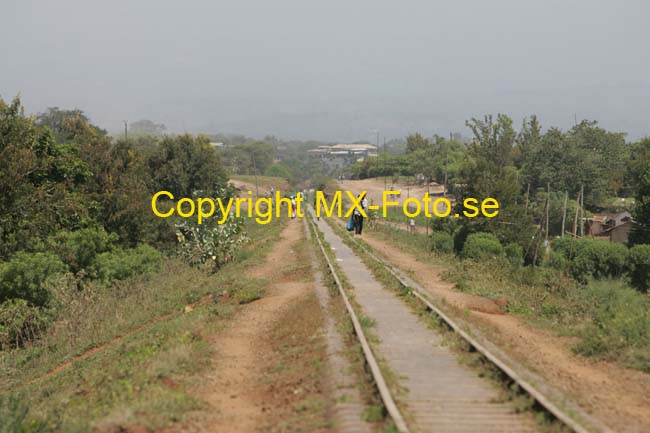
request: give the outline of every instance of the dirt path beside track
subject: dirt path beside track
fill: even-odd
[[[487,332],[492,342],[528,367],[542,376],[552,385],[566,393],[595,418],[619,433],[641,433],[650,431],[650,375],[634,370],[622,368],[612,363],[596,362],[573,354],[570,348],[571,340],[528,325],[516,317],[502,313],[495,301],[482,297],[455,291],[452,284],[442,279],[443,268],[428,261],[423,261],[387,242],[374,237],[371,232],[364,232],[363,240],[400,269],[406,272],[433,295],[461,311],[464,319],[474,323]]]
[[[322,359],[325,347],[318,341],[322,318],[318,302],[310,281],[296,266],[295,256],[300,242],[304,241],[303,225],[298,221],[290,221],[264,262],[250,270],[250,276],[268,281],[264,297],[243,307],[226,329],[209,338],[215,352],[214,368],[195,392],[197,396],[209,407],[177,430],[185,432],[236,432],[245,433],[283,431],[288,427],[287,418],[292,418],[297,400],[305,398],[318,399],[324,389],[318,376],[309,371],[313,359]],[[307,363],[293,372],[283,370],[283,362],[287,362],[283,348],[299,351],[301,355],[296,364]],[[312,431],[328,431],[322,422],[312,419],[300,420],[296,423],[305,422],[313,423]]]

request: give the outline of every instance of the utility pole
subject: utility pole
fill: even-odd
[[[574,239],[577,235],[577,225],[579,209],[580,197],[581,193],[578,193],[576,200],[576,204],[574,217],[573,230],[572,230]]]
[[[407,177],[407,201],[410,197],[410,177]],[[407,231],[408,229],[408,217],[405,216],[407,215],[404,215],[406,224],[407,226]]]
[[[578,195],[576,199],[576,204],[574,217],[573,230],[573,235],[571,239],[570,251],[569,260],[571,260],[573,255],[573,245],[576,237],[577,227],[577,223],[579,207],[580,199],[581,195],[579,192]]]
[[[387,172],[386,171],[386,137],[384,137],[384,191],[386,191],[387,180],[386,179]],[[377,140],[377,145],[379,145],[379,137]]]
[[[581,184],[580,201],[580,209],[581,213],[580,224],[580,233],[581,237],[584,237],[584,188],[584,184]]]
[[[445,159],[446,157],[445,164],[445,173],[444,184],[443,197],[446,197],[447,193],[448,185],[448,154],[449,146],[451,142],[452,138],[452,132],[450,132],[450,137],[449,142],[445,147]]]
[[[126,142],[128,138],[128,122],[125,120],[123,121],[124,125],[124,138]]]
[[[561,237],[564,237],[565,231],[566,214],[567,210],[568,194],[565,190],[565,194],[563,207],[562,218],[561,233]]]
[[[251,153],[251,157],[254,169],[255,182],[256,192],[256,200],[258,200],[259,196],[258,179],[257,175],[256,164],[255,160],[254,153]]]
[[[549,224],[549,218],[550,196],[550,183],[547,183],[547,198],[546,202],[545,223],[545,248],[549,247],[548,246]]]
[[[430,189],[430,181],[431,181],[430,177],[427,177],[427,197],[429,197]],[[429,221],[427,221],[426,224],[426,234],[428,238],[429,226]],[[428,211],[428,209],[427,208],[427,212],[425,212],[425,216]],[[428,208],[428,202],[426,205],[427,207]]]

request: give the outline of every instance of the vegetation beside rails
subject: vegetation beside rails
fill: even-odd
[[[510,378],[484,356],[476,351],[461,337],[451,329],[447,325],[443,320],[433,313],[418,299],[413,295],[411,288],[403,286],[391,273],[386,267],[379,263],[360,247],[359,242],[366,248],[371,248],[358,238],[356,242],[350,239],[340,227],[333,227],[344,241],[361,259],[371,270],[373,274],[382,284],[386,288],[394,292],[430,327],[442,336],[444,344],[455,352],[460,362],[474,369],[479,376],[487,378],[498,387],[501,401],[509,402],[517,413],[530,413],[535,419],[541,432],[548,433],[567,433],[572,431],[559,421],[551,414],[542,407]]]
[[[328,242],[323,238],[322,233],[308,222],[312,242],[322,274],[324,275],[330,296],[334,301],[330,303],[330,314],[334,317],[338,332],[344,337],[345,355],[352,366],[353,373],[359,378],[358,382],[361,395],[366,406],[364,420],[370,423],[376,423],[383,433],[392,433],[397,431],[392,421],[387,417],[387,413],[367,363],[360,343],[356,336],[352,322],[341,297],[336,283],[320,250],[316,236],[319,236],[327,255],[333,265],[350,301],[358,315],[360,323],[369,342],[377,342],[377,337],[372,333],[373,319],[360,313],[361,309],[349,288],[349,282],[339,266]],[[399,386],[395,375],[384,362],[378,359],[379,366],[389,386],[393,391],[398,393],[403,391]]]
[[[56,281],[67,296],[56,320],[45,335],[18,347],[0,351],[0,406],[1,432],[100,431],[128,430],[137,426],[153,430],[183,419],[189,411],[200,408],[202,403],[191,396],[188,389],[199,381],[200,375],[210,364],[211,349],[206,337],[222,328],[224,324],[237,310],[238,306],[263,296],[264,281],[245,277],[247,269],[260,263],[279,236],[285,220],[279,220],[263,227],[249,220],[247,230],[251,242],[238,251],[234,260],[226,264],[216,273],[190,266],[177,259],[164,259],[161,272],[127,278],[117,284],[98,286],[87,284],[82,291],[64,286],[71,280],[64,278]]]
[[[497,257],[481,257],[477,259],[461,259],[453,254],[432,251],[432,237],[417,233],[411,233],[393,227],[378,225],[372,234],[417,257],[421,261],[445,269],[443,276],[455,284],[457,290],[482,296],[507,303],[506,311],[522,318],[531,324],[554,331],[560,335],[576,337],[578,342],[572,347],[574,351],[585,356],[616,362],[623,366],[650,372],[650,297],[632,288],[623,277],[606,277],[599,280],[589,274],[580,282],[554,261],[552,256],[540,266],[524,266],[505,255]]]

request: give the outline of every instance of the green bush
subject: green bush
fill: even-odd
[[[513,243],[508,243],[504,248],[504,252],[509,262],[516,266],[521,266],[524,262],[524,253],[523,249],[519,244]]]
[[[0,350],[10,347],[22,346],[25,342],[34,340],[42,331],[48,327],[52,319],[51,314],[45,309],[29,305],[27,301],[23,299],[14,299],[3,302],[0,306]]]
[[[50,300],[50,293],[43,285],[46,279],[53,274],[65,272],[67,267],[55,255],[48,253],[26,253],[22,252],[16,254],[10,261],[0,265],[0,304],[11,299],[23,299],[32,305],[37,306],[46,306]]]
[[[102,282],[109,283],[114,280],[122,280],[135,275],[145,274],[161,270],[162,258],[161,253],[146,244],[142,244],[133,249],[123,249],[119,248],[112,251],[99,254],[94,263],[90,269],[92,277],[101,280]]]
[[[587,356],[595,356],[602,359],[619,360],[625,365],[645,371],[650,373],[650,313],[650,298],[630,288],[624,287],[620,282],[605,280],[590,284],[587,295],[590,299],[594,309],[590,323],[581,333],[581,340],[575,348],[577,352]]]
[[[624,272],[629,250],[624,245],[603,240],[586,239],[582,239],[575,242],[574,247],[574,256],[572,266],[572,275],[577,279],[584,282],[589,277],[599,278],[614,277],[620,277]]]
[[[647,293],[650,286],[650,245],[646,244],[639,244],[631,248],[629,252],[628,271],[630,278],[630,282],[632,286],[641,291]]]
[[[453,233],[454,243],[454,250],[457,255],[461,255],[466,241],[469,235],[476,232],[476,230],[473,226],[467,225],[462,225]]]
[[[571,249],[571,245],[572,239],[569,237],[560,237],[552,240],[551,245],[552,252],[556,252],[562,255],[567,259],[569,259]],[[579,241],[573,240],[574,243]]]
[[[503,255],[504,251],[503,247],[497,238],[493,234],[484,232],[480,233],[474,233],[469,235],[466,240],[463,247],[461,256],[464,258],[475,259],[482,259],[492,257],[498,257]]]
[[[567,257],[563,253],[559,251],[551,251],[549,259],[546,264],[552,268],[562,271],[567,271],[569,268],[569,261]]]
[[[572,275],[578,280],[584,282],[589,277],[599,278],[618,277],[622,275],[626,269],[626,264],[629,252],[625,245],[604,240],[588,239],[574,239],[572,243],[572,238],[567,237],[555,239],[552,243],[552,251],[560,254],[566,259],[572,259],[571,267]],[[557,264],[560,264],[559,259],[556,259]]]
[[[453,250],[454,244],[452,235],[446,232],[434,231],[431,235],[431,250],[436,252],[443,253],[451,253]]]
[[[455,219],[451,218],[432,218],[430,223],[431,229],[435,232],[443,232],[447,233],[451,235],[457,230],[459,225]]]
[[[72,232],[60,232],[50,238],[48,241],[50,247],[70,268],[72,272],[76,273],[91,266],[99,254],[107,252],[111,250],[114,244],[119,239],[115,233],[108,234],[103,227],[93,227],[79,230]]]

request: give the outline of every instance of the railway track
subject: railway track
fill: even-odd
[[[537,427],[532,419],[516,412],[507,402],[500,402],[493,386],[477,376],[476,372],[460,364],[456,357],[442,342],[442,337],[426,327],[395,295],[370,278],[370,272],[349,247],[345,246],[339,236],[323,221],[316,223],[313,217],[308,219],[314,230],[321,251],[344,302],[373,378],[389,417],[399,431],[406,433],[413,431],[468,432],[536,432]],[[502,359],[500,355],[463,329],[463,327],[429,300],[424,289],[386,261],[354,239],[350,238],[365,254],[389,272],[401,286],[459,338],[483,357],[536,402],[538,409],[550,415],[567,430],[579,433],[613,433],[573,406],[569,408],[574,417]],[[371,347],[339,276],[340,271],[344,273],[354,290],[355,300],[369,317],[377,320],[377,332],[382,343]],[[408,393],[394,395],[379,365],[378,358],[392,370],[394,374],[404,380]],[[337,271],[324,246],[322,237],[330,243],[340,264]],[[581,422],[574,419],[577,411]]]

